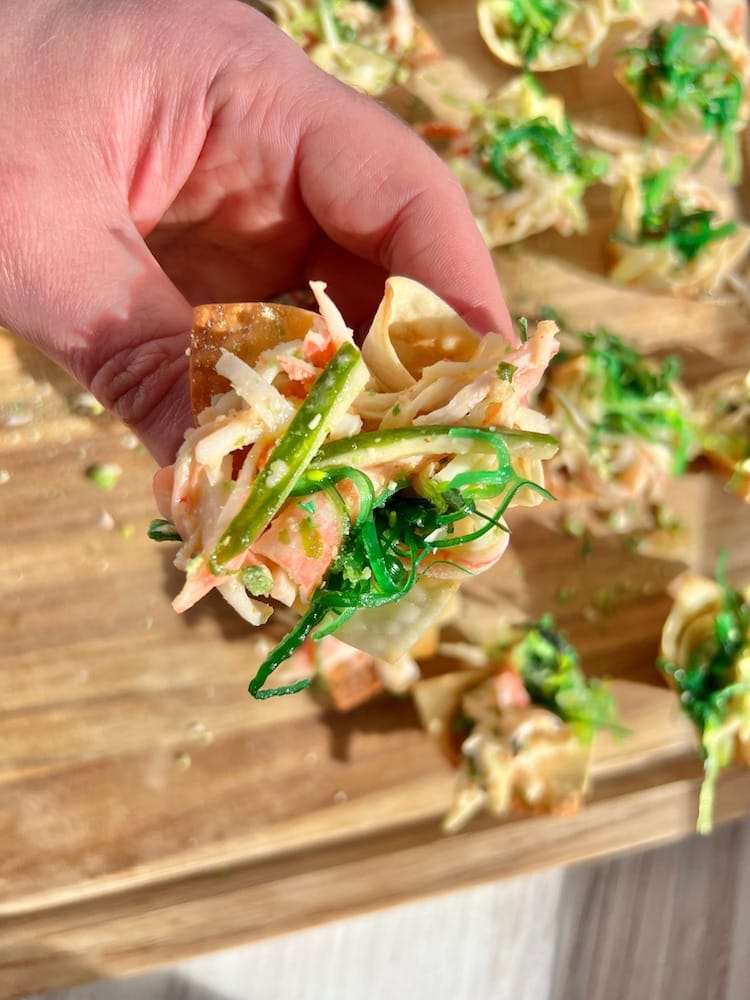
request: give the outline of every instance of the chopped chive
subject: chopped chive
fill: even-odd
[[[118,465],[114,463],[98,463],[88,467],[85,472],[86,476],[93,485],[102,490],[106,491],[110,491],[114,489],[123,472],[122,468]]]

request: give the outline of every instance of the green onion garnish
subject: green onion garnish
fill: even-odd
[[[553,617],[547,613],[537,622],[523,627],[521,638],[513,644],[510,657],[513,666],[521,678],[533,703],[547,708],[573,727],[581,742],[589,742],[598,729],[605,728],[622,736],[627,731],[617,723],[614,698],[606,686],[596,679],[590,679],[583,673],[577,651],[556,628]]]
[[[448,563],[451,549],[478,539],[493,529],[504,529],[501,519],[516,493],[525,486],[550,499],[543,487],[517,476],[506,439],[514,440],[514,434],[473,427],[433,428],[416,427],[373,433],[330,443],[320,450],[307,474],[295,487],[309,493],[348,478],[358,490],[361,500],[359,517],[350,530],[324,582],[313,595],[306,614],[260,666],[248,689],[256,699],[296,692],[309,685],[308,678],[280,688],[263,687],[272,673],[311,633],[315,639],[335,631],[359,609],[379,607],[403,599],[421,578],[425,558],[444,553]],[[366,476],[357,467],[335,464],[336,457],[368,465],[377,447],[426,454],[437,439],[442,455],[467,454],[467,449],[483,456],[482,469],[459,472],[448,481],[430,480],[419,495],[416,480],[408,490],[398,483],[391,483],[376,497]],[[515,447],[520,447],[519,438],[536,439],[554,452],[554,439],[515,432]],[[497,500],[492,516],[477,509],[477,500]],[[469,517],[475,526],[468,530],[457,527]],[[487,458],[492,459],[492,468],[487,468]]]
[[[740,169],[736,132],[743,100],[743,83],[735,72],[729,55],[707,26],[660,23],[651,31],[646,47],[630,47],[619,53],[625,62],[624,77],[643,106],[651,109],[666,123],[682,112],[694,112],[703,131],[713,135],[724,146],[724,165],[731,179],[738,180]]]
[[[614,334],[601,327],[593,331],[573,335],[580,343],[579,352],[587,358],[588,377],[584,391],[589,398],[596,400],[599,407],[598,421],[591,429],[591,448],[594,452],[601,444],[603,438],[614,435],[664,444],[673,454],[673,475],[683,474],[694,450],[695,432],[684,401],[677,388],[680,371],[679,358],[669,356],[660,361],[643,357],[636,349]],[[574,353],[568,350],[557,357],[563,362]],[[554,358],[553,369],[559,362]]]
[[[247,549],[260,535],[281,507],[332,428],[363,389],[369,374],[358,349],[351,343],[345,342],[320,374],[281,438],[272,451],[266,464],[254,480],[247,501],[225,531],[210,558],[211,570],[219,576],[226,563]]]
[[[644,205],[638,236],[634,241],[617,232],[612,234],[612,239],[618,242],[640,245],[664,245],[673,248],[685,264],[692,261],[712,242],[726,238],[737,232],[737,225],[733,220],[718,224],[716,210],[696,208],[685,196],[680,196],[674,185],[675,176],[683,169],[684,163],[679,160],[666,167],[643,176],[640,181]]]
[[[513,29],[513,40],[522,58],[523,65],[527,66],[533,62],[544,48],[553,40],[554,32],[560,20],[574,5],[569,0],[511,0],[506,4],[507,16]]]
[[[490,124],[478,150],[481,160],[487,169],[506,190],[516,190],[523,184],[515,165],[527,156],[539,161],[550,174],[570,174],[578,179],[583,189],[599,180],[607,172],[608,160],[604,155],[585,154],[579,146],[571,125],[567,118],[560,128],[546,117],[538,117],[524,122],[514,122],[502,118]]]

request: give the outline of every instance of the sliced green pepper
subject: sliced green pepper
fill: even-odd
[[[271,453],[267,462],[254,481],[245,505],[228,526],[210,557],[211,570],[219,576],[229,561],[244,551],[258,538],[281,507],[321,446],[331,429],[348,410],[367,382],[369,374],[358,349],[351,342],[345,342],[318,377],[309,393]]]

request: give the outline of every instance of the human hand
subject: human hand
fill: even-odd
[[[322,73],[266,17],[234,0],[28,0],[8,8],[0,51],[0,127],[5,149],[0,166],[0,322],[25,336],[70,371],[133,428],[161,464],[171,461],[191,420],[186,355],[193,303],[217,301],[260,301],[303,286],[311,278],[323,279],[351,327],[371,317],[389,273],[414,277],[451,303],[475,329],[513,333],[492,264],[458,183],[425,144],[378,105]]]

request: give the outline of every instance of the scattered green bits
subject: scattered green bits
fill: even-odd
[[[90,466],[86,469],[85,474],[88,480],[99,489],[106,491],[110,491],[114,489],[123,472],[122,468],[115,463],[97,463]]]

